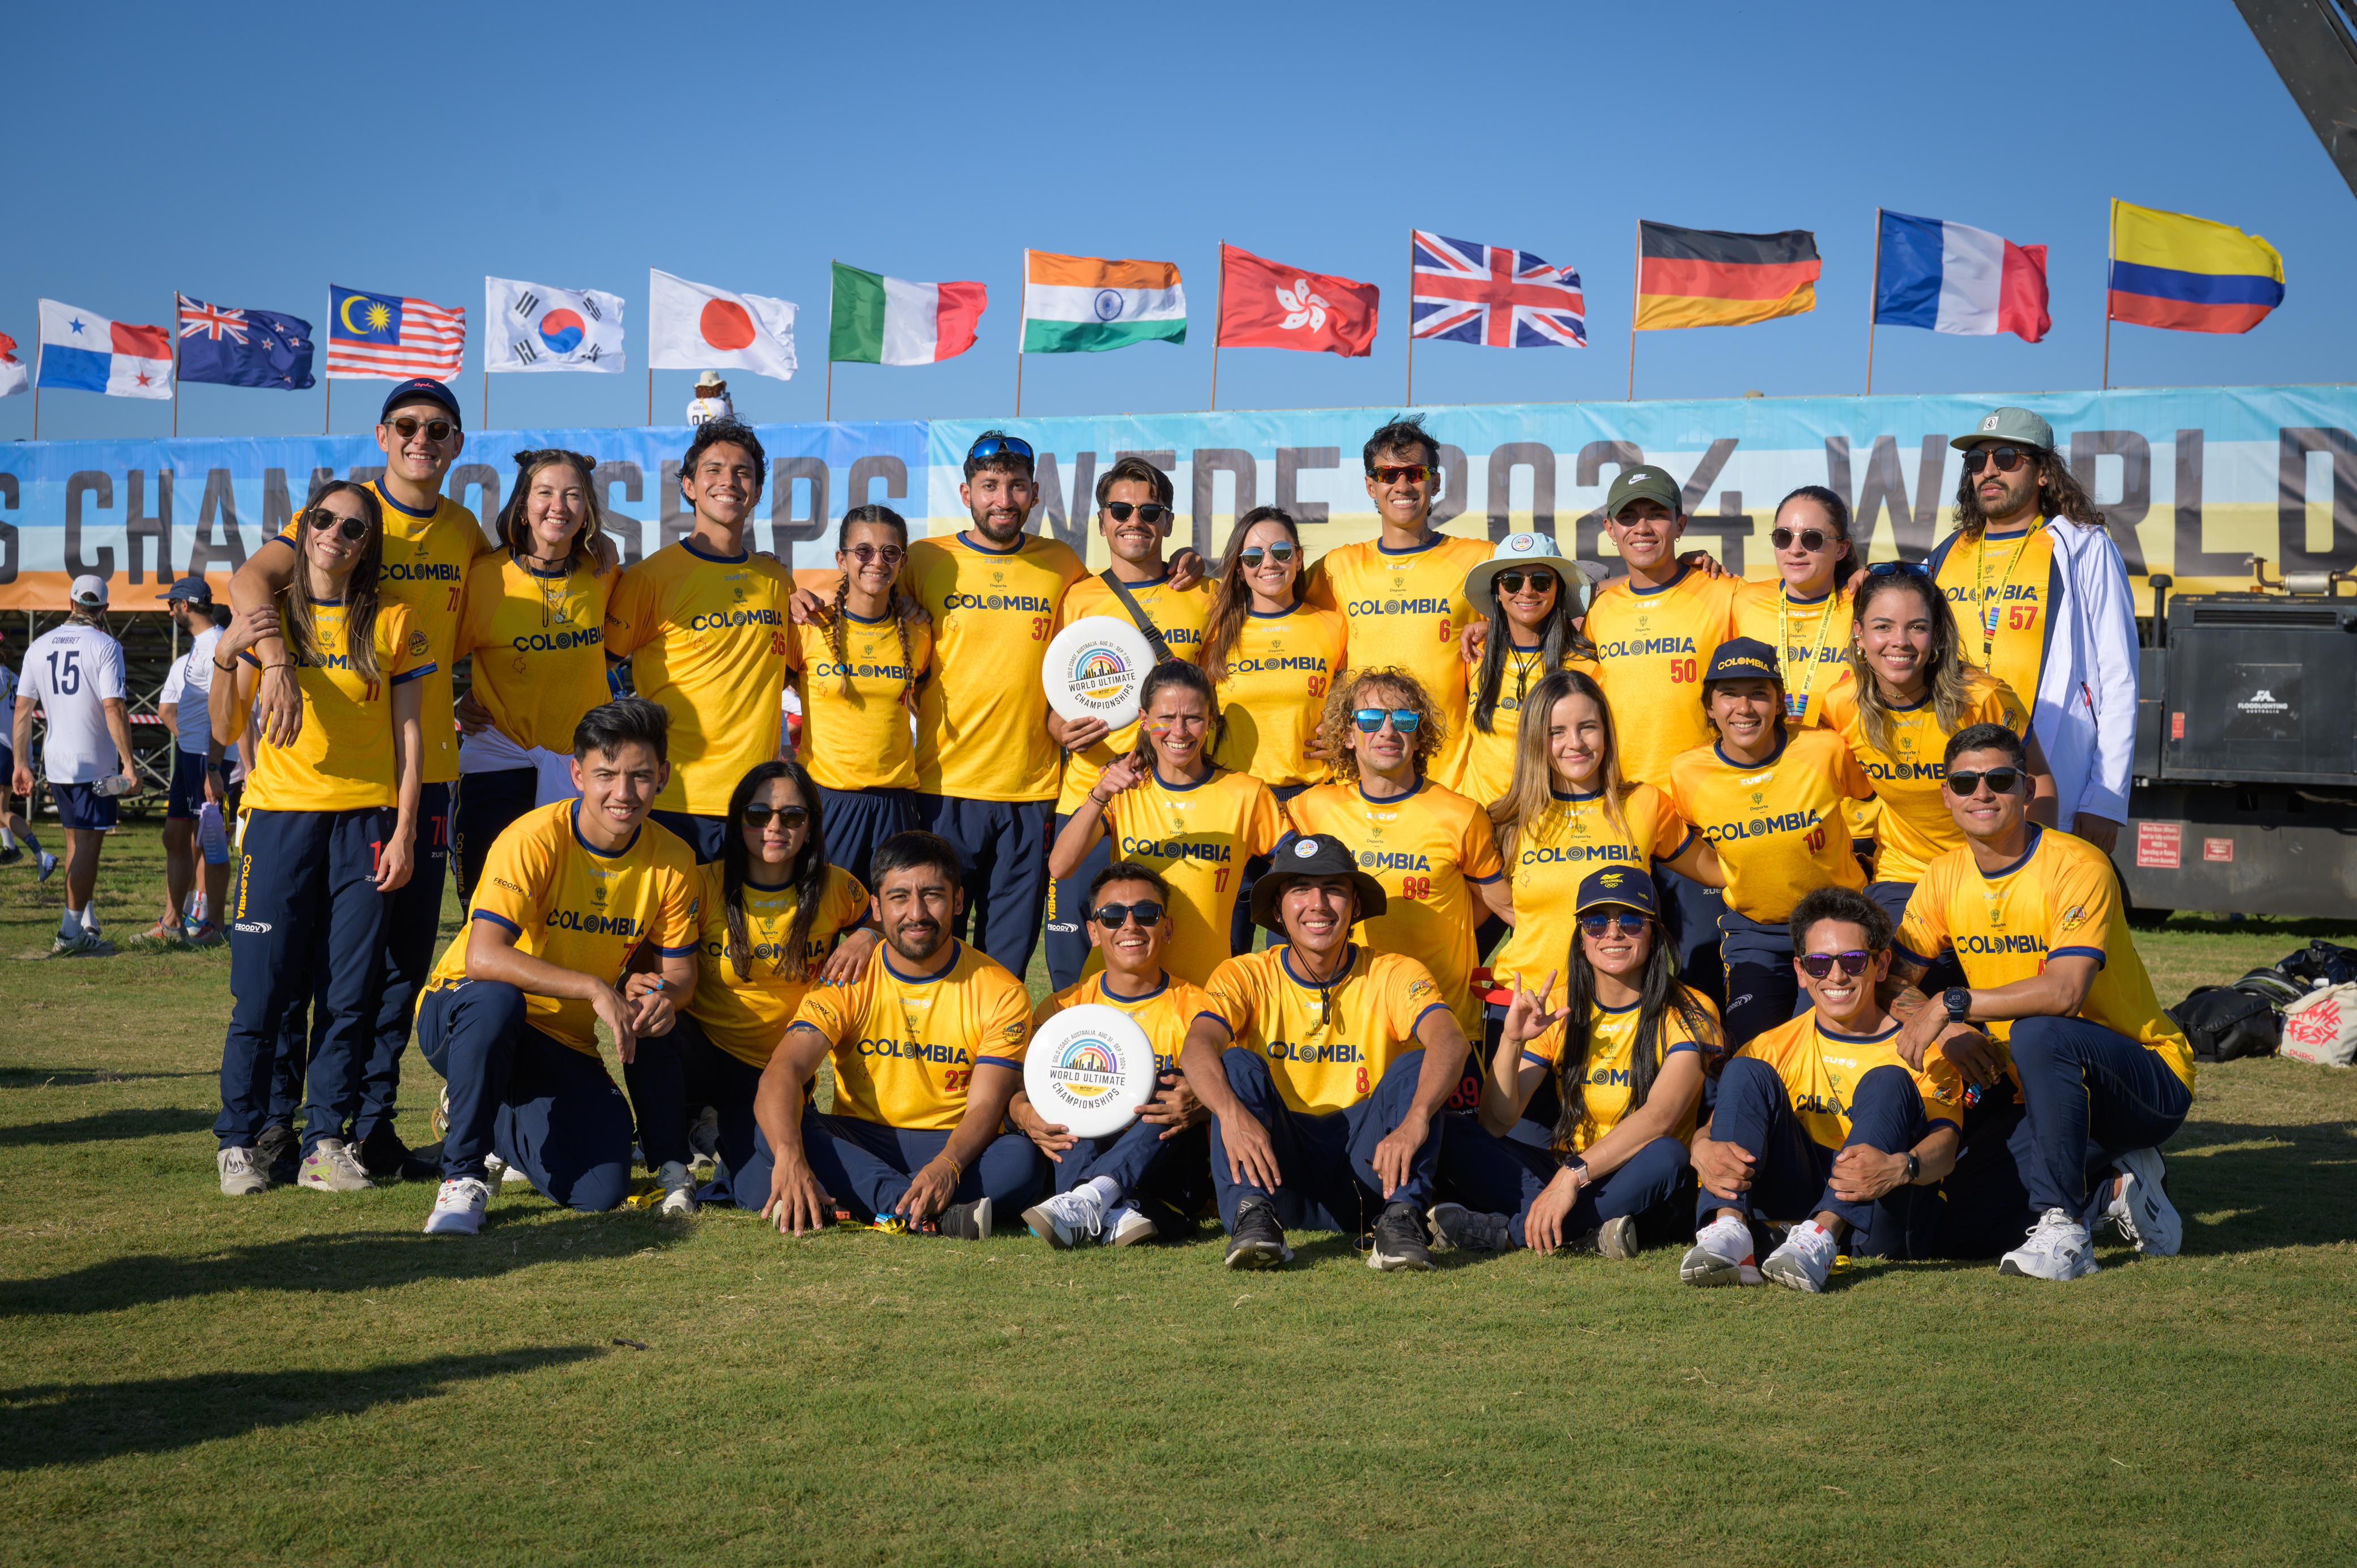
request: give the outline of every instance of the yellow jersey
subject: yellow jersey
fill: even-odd
[[[1667,789],[1672,761],[1683,752],[1710,743],[1714,733],[1704,713],[1700,681],[1718,645],[1732,636],[1734,599],[1744,585],[1736,577],[1711,577],[1686,567],[1668,585],[1641,590],[1624,576],[1597,592],[1585,620],[1585,633],[1596,649],[1618,748],[1622,777]]]
[[[1874,827],[1878,848],[1874,875],[1878,882],[1918,882],[1931,860],[1965,843],[1943,800],[1944,751],[1953,732],[1942,730],[1930,695],[1912,707],[1889,714],[1889,751],[1872,747],[1858,708],[1855,679],[1843,682],[1827,697],[1824,710],[1825,725],[1846,739],[1883,806]],[[2030,710],[2006,683],[1976,669],[1964,669],[1969,702],[1958,728],[1986,723],[2000,724],[2019,736],[2029,733]]]
[[[2001,537],[1956,533],[1941,545],[1928,564],[1937,585],[1950,601],[1957,623],[1964,659],[1994,674],[2016,693],[2036,698],[2052,628],[2049,609],[2061,596],[2050,532],[2055,520],[2042,519],[2023,532]]]
[[[1825,1026],[1813,1008],[1754,1037],[1735,1054],[1764,1060],[1781,1079],[1793,1113],[1811,1140],[1822,1148],[1839,1149],[1851,1133],[1850,1111],[1859,1081],[1875,1068],[1897,1066],[1915,1081],[1928,1120],[1947,1122],[1961,1129],[1965,1088],[1954,1066],[1936,1048],[1926,1052],[1923,1070],[1910,1069],[1893,1047],[1902,1025],[1892,1019],[1881,1032],[1865,1036],[1843,1034]]]
[[[1369,800],[1360,786],[1339,779],[1306,791],[1288,803],[1288,813],[1301,834],[1329,833],[1354,853],[1360,868],[1382,884],[1387,897],[1386,913],[1358,924],[1353,938],[1379,953],[1412,954],[1426,968],[1471,1040],[1482,1036],[1482,1004],[1470,993],[1469,979],[1479,956],[1474,934],[1487,913],[1473,886],[1499,881],[1504,873],[1487,812],[1469,799],[1427,781],[1408,795],[1383,800]]]
[[[1845,808],[1847,800],[1872,799],[1873,788],[1844,738],[1828,729],[1806,728],[1787,732],[1774,754],[1756,766],[1738,765],[1714,744],[1683,753],[1673,764],[1670,794],[1678,810],[1714,846],[1727,878],[1727,908],[1754,921],[1772,924],[1785,920],[1805,893],[1831,885],[1863,890],[1867,882],[1852,851]]]
[[[748,882],[742,890],[748,946],[747,972],[741,974],[726,951],[729,936],[722,865],[716,862],[699,867],[699,934],[697,987],[685,1012],[700,1025],[714,1046],[752,1067],[765,1067],[841,934],[860,925],[869,915],[869,893],[856,879],[838,867],[827,867],[816,913],[803,948],[804,972],[796,975],[786,949],[800,901],[791,886],[766,888]]]
[[[1170,889],[1174,931],[1163,960],[1171,974],[1200,984],[1231,955],[1231,921],[1246,861],[1271,851],[1289,828],[1286,813],[1265,784],[1247,774],[1218,771],[1193,786],[1168,785],[1157,771],[1137,786],[1114,797],[1104,817],[1115,860],[1135,862],[1158,873]],[[1084,974],[1103,969],[1103,954],[1092,947]]]
[[[1434,779],[1456,778],[1465,740],[1466,709],[1460,633],[1480,614],[1465,595],[1465,580],[1472,568],[1491,559],[1493,548],[1487,541],[1433,532],[1419,545],[1396,552],[1373,540],[1340,546],[1321,556],[1305,579],[1305,596],[1315,606],[1341,612],[1347,622],[1351,669],[1394,665],[1413,674],[1423,687],[1444,730],[1444,744],[1430,764]]]
[[[791,1027],[814,1029],[830,1043],[835,1080],[834,1113],[895,1128],[939,1131],[955,1129],[965,1114],[974,1069],[986,1064],[1019,1070],[1029,1039],[1031,1005],[1023,983],[977,949],[956,941],[947,961],[928,974],[905,974],[888,946],[879,948],[860,980],[848,986],[820,985],[805,994]]]
[[[1432,975],[1411,957],[1352,947],[1350,966],[1337,982],[1322,990],[1297,978],[1287,943],[1228,960],[1214,972],[1206,988],[1211,1002],[1201,1014],[1222,1026],[1233,1045],[1265,1057],[1283,1102],[1292,1111],[1319,1115],[1347,1110],[1369,1098],[1394,1060],[1422,1047],[1415,1032],[1428,1014],[1447,1009]]]
[[[1151,583],[1125,585],[1176,660],[1195,663],[1201,649],[1201,633],[1214,601],[1208,579],[1183,592],[1169,587],[1168,571]],[[1103,770],[1116,757],[1136,750],[1142,730],[1136,721],[1085,748],[1067,755],[1056,811],[1068,816],[1095,786]],[[1115,593],[1093,574],[1074,583],[1064,596],[1057,622],[1059,629],[1087,617],[1107,617],[1132,627],[1137,623]]]
[[[700,880],[692,850],[656,822],[645,821],[624,848],[608,854],[588,845],[577,830],[578,800],[564,800],[535,809],[514,821],[493,843],[469,907],[469,921],[485,920],[513,933],[515,950],[607,983],[619,983],[641,946],[666,959],[696,952]],[[533,1027],[596,1058],[596,1012],[587,1001],[526,994],[526,1017]],[[427,983],[427,990],[443,990],[466,982],[469,926],[463,926],[442,953]]]
[[[1501,671],[1500,687],[1489,731],[1480,727],[1478,711],[1482,665],[1480,661],[1465,666],[1467,714],[1464,746],[1458,754],[1458,772],[1448,786],[1484,807],[1504,797],[1512,788],[1524,696],[1547,676],[1542,649],[1511,648]],[[1599,677],[1600,668],[1593,659],[1568,653],[1559,667]]]
[[[457,656],[473,656],[473,694],[491,714],[494,729],[519,746],[570,754],[580,718],[610,699],[604,631],[609,598],[621,574],[618,567],[601,572],[587,560],[571,574],[549,573],[515,560],[504,547],[477,558],[469,567],[455,647]]]
[[[1279,613],[1247,612],[1222,671],[1214,674],[1224,729],[1213,756],[1218,765],[1254,775],[1274,787],[1315,784],[1332,776],[1328,764],[1309,755],[1333,678],[1347,666],[1348,626],[1340,613],[1303,602]]]
[[[1796,727],[1824,724],[1823,704],[1838,680],[1847,671],[1846,652],[1851,641],[1853,603],[1860,575],[1853,575],[1850,584],[1812,599],[1793,596],[1780,579],[1746,583],[1738,591],[1734,607],[1733,636],[1755,639],[1776,650],[1785,693],[1788,721]]]
[[[2100,967],[2077,1016],[2138,1042],[2158,1054],[2189,1090],[2196,1078],[2191,1047],[2175,1022],[2163,1011],[2130,936],[2115,870],[2103,853],[2075,836],[2031,824],[2029,846],[2022,857],[1994,875],[1981,872],[1968,846],[1945,853],[1930,863],[1910,897],[1897,945],[1910,961],[1927,963],[1944,951],[1953,951],[1973,990],[1996,988],[2041,973],[2051,957],[2092,957]],[[2010,1034],[2007,1021],[1975,1025],[1999,1042]]]
[[[746,772],[779,755],[791,628],[790,603],[795,585],[789,569],[765,555],[713,555],[683,538],[629,569],[610,597],[606,632],[609,658],[630,660],[636,693],[662,705],[669,714],[670,780],[657,797],[658,808],[694,815],[721,816]]]
[[[843,652],[837,657],[833,629],[813,623],[792,628],[788,658],[804,716],[799,754],[815,781],[827,789],[847,791],[871,788],[915,789],[917,779],[912,726],[915,684],[931,666],[932,628],[929,623],[900,623],[895,614],[869,621],[843,610]]]
[[[333,811],[398,805],[398,779],[391,688],[432,677],[436,669],[425,633],[415,627],[408,606],[381,599],[372,634],[380,678],[367,682],[351,670],[348,652],[325,653],[317,663],[296,660],[296,676],[302,708],[301,728],[292,746],[280,746],[260,737],[243,797],[245,809],[287,811]],[[344,605],[337,602],[313,604],[315,633],[322,649],[348,648]],[[250,649],[241,657],[259,668],[260,660]]]
[[[1635,1106],[1632,1068],[1642,1004],[1615,1009],[1591,1002],[1582,1072],[1582,1116],[1568,1152],[1582,1153],[1613,1130]],[[1715,1028],[1698,1038],[1674,1007],[1664,1009],[1657,1043],[1663,1067],[1679,1051],[1698,1053],[1707,1059],[1722,1047]],[[1553,1084],[1566,1047],[1568,1019],[1555,1023],[1523,1047],[1523,1059],[1548,1069],[1549,1079],[1542,1083],[1542,1091]],[[1688,1002],[1716,1025],[1717,1011],[1706,995],[1681,987]],[[1695,1129],[1695,1115],[1692,1109],[1664,1134],[1686,1142]]]
[[[1063,1010],[1082,1005],[1106,1005],[1124,1013],[1143,1028],[1156,1054],[1158,1072],[1178,1072],[1181,1050],[1194,1018],[1212,1009],[1211,998],[1202,988],[1165,972],[1161,985],[1138,996],[1125,996],[1110,989],[1101,971],[1043,1000],[1035,1010],[1033,1023],[1035,1030]]]
[[[957,534],[912,542],[900,584],[933,618],[934,672],[920,691],[916,750],[917,789],[927,794],[982,800],[1038,801],[1057,797],[1061,752],[1046,732],[1048,706],[1039,671],[1067,591],[1089,575],[1076,553],[1060,541],[1027,534],[1007,551],[991,550]]]
[[[1690,844],[1695,832],[1667,796],[1651,784],[1624,785],[1620,801],[1621,827],[1615,828],[1601,792],[1555,792],[1552,806],[1538,820],[1517,830],[1509,863],[1516,918],[1511,932],[1492,957],[1491,969],[1501,985],[1518,974],[1525,986],[1540,986],[1552,972],[1562,984],[1578,933],[1577,912],[1579,885],[1590,874],[1614,865],[1649,872],[1652,861],[1674,859]]]

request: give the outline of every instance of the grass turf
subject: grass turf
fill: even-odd
[[[233,1203],[214,1193],[210,1140],[227,958],[189,952],[20,965],[12,955],[46,947],[60,897],[20,866],[0,873],[0,1562],[1053,1563],[2319,1563],[2357,1557],[2357,1465],[2347,1446],[2357,1341],[2348,1305],[2357,1268],[2357,1076],[2270,1060],[2208,1069],[2170,1163],[2189,1235],[2182,1258],[2137,1262],[2107,1246],[2103,1274],[2066,1288],[1997,1278],[1989,1265],[1862,1265],[1824,1297],[1680,1288],[1674,1257],[1450,1260],[1433,1276],[1375,1275],[1344,1240],[1296,1237],[1302,1262],[1282,1275],[1227,1274],[1210,1229],[1196,1245],[1062,1255],[1013,1235],[980,1246],[845,1231],[794,1242],[730,1211],[675,1223],[638,1212],[587,1218],[504,1195],[481,1239],[431,1241],[417,1233],[431,1194],[417,1185],[338,1197],[288,1189]],[[2179,919],[2139,941],[2166,1000],[2350,927]],[[100,911],[119,940],[154,918],[161,855],[152,824],[110,844]],[[421,1063],[407,1084],[414,1137],[436,1084]]]

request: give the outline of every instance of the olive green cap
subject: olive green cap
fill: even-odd
[[[1681,488],[1664,470],[1647,465],[1624,468],[1615,478],[1609,489],[1603,514],[1609,520],[1616,518],[1626,504],[1634,499],[1650,499],[1663,506],[1673,516],[1683,514]]]

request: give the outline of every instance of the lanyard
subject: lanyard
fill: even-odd
[[[1819,671],[1825,644],[1829,637],[1834,609],[1838,600],[1838,589],[1829,588],[1820,615],[1815,640],[1803,660],[1802,690],[1796,694],[1788,683],[1786,700],[1788,718],[1804,719],[1811,701],[1810,690]],[[1790,616],[1791,603],[1787,587],[1779,584],[1780,657],[1788,656],[1792,647]]]
[[[2012,585],[2013,576],[2028,543],[2045,524],[2042,517],[2015,542],[1994,597],[1990,595],[1986,578],[1988,542],[1986,531],[1978,542],[1975,556],[1975,584],[1982,631],[1982,667],[1987,668],[1992,656],[1994,638],[1998,627],[2002,599]]]

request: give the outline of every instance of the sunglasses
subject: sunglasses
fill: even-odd
[[[1099,907],[1091,912],[1091,918],[1098,925],[1109,930],[1118,929],[1134,917],[1139,927],[1149,929],[1160,924],[1166,913],[1165,907],[1159,902],[1145,900],[1131,904],[1109,903]]]
[[[1959,799],[1968,798],[1976,793],[1979,786],[1985,781],[1993,794],[2002,796],[2013,794],[2023,778],[2021,770],[2012,767],[2002,767],[1980,771],[1949,771],[1944,781],[1949,790]]]
[[[979,440],[971,446],[966,460],[971,463],[1002,456],[1015,456],[1028,464],[1035,462],[1033,448],[1026,441],[1011,436],[992,436]]]
[[[1781,526],[1771,530],[1770,537],[1773,547],[1780,551],[1791,548],[1796,539],[1804,550],[1813,553],[1824,550],[1829,537],[1824,531],[1813,527],[1797,532]]]
[[[1414,734],[1421,723],[1420,714],[1409,710],[1385,710],[1378,708],[1363,708],[1353,711],[1353,720],[1361,733],[1372,735],[1380,732],[1387,718],[1396,732],[1403,735]]]
[[[1925,564],[1918,562],[1894,561],[1874,564],[1867,568],[1867,575],[1878,577],[1894,576],[1930,577],[1930,570]]]
[[[1103,510],[1115,522],[1126,522],[1134,512],[1143,521],[1151,525],[1158,525],[1173,516],[1173,509],[1157,503],[1135,504],[1126,502],[1110,502]]]
[[[1650,918],[1641,913],[1631,912],[1623,914],[1582,915],[1579,918],[1580,928],[1588,938],[1600,940],[1609,935],[1634,937],[1641,933],[1650,924]]]
[[[1239,555],[1240,563],[1248,569],[1257,569],[1265,558],[1271,559],[1280,564],[1287,564],[1295,560],[1297,551],[1293,544],[1280,543],[1264,547],[1256,546],[1245,549]]]
[[[1555,574],[1550,569],[1535,569],[1529,571],[1502,571],[1495,575],[1493,581],[1495,590],[1506,594],[1514,594],[1522,592],[1526,581],[1534,593],[1545,593],[1555,588],[1558,581]]]
[[[1837,968],[1843,978],[1850,978],[1865,974],[1871,964],[1873,954],[1863,950],[1851,950],[1835,954],[1811,953],[1801,955],[1799,961],[1806,973],[1813,979],[1823,980]]]
[[[313,510],[308,515],[309,525],[316,532],[337,532],[346,542],[358,542],[367,538],[371,524],[362,517],[346,517],[322,508]]]
[[[742,813],[746,824],[756,829],[764,829],[774,816],[788,832],[799,829],[807,824],[811,814],[805,807],[798,805],[777,807],[759,802],[747,805]]]
[[[880,559],[885,564],[897,568],[904,561],[906,553],[901,547],[895,545],[878,546],[863,543],[850,546],[847,553],[863,567]]]
[[[1405,482],[1420,484],[1432,478],[1433,470],[1427,464],[1377,466],[1368,471],[1382,483],[1388,485]]]
[[[413,439],[422,428],[431,443],[439,444],[449,439],[457,428],[452,422],[441,419],[422,420],[413,416],[401,416],[389,422],[391,426],[403,442]]]
[[[2012,472],[2023,463],[2034,460],[2038,453],[2031,449],[2025,449],[2007,445],[1989,449],[1975,449],[1965,453],[1963,461],[1963,469],[1968,475],[1977,475],[1992,463],[1999,472]]]

